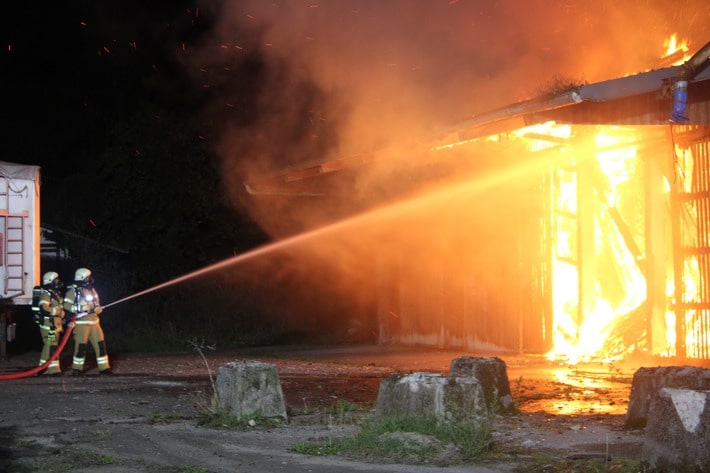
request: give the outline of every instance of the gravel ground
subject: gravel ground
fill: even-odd
[[[196,353],[170,354],[119,354],[113,356],[114,376],[99,376],[94,368],[82,376],[34,377],[0,381],[0,472],[30,471],[27,465],[43,465],[40,471],[133,472],[330,472],[334,471],[405,472],[442,471],[441,467],[422,465],[381,465],[331,456],[308,456],[291,452],[291,446],[311,440],[355,435],[357,427],[322,414],[341,400],[367,407],[374,406],[380,381],[390,373],[418,371],[447,372],[452,360],[467,353],[378,346],[347,346],[343,347],[287,347],[205,354],[206,360]],[[634,367],[620,368],[602,364],[570,368],[535,357],[501,357],[507,364],[511,388],[519,413],[497,418],[492,437],[498,455],[475,466],[446,466],[446,472],[511,472],[525,459],[543,452],[560,457],[573,453],[600,454],[623,458],[639,458],[643,432],[622,429]],[[200,426],[201,415],[212,394],[211,381],[220,365],[235,360],[257,360],[276,364],[289,414],[289,424],[276,428],[257,427],[249,431],[215,430]],[[39,354],[29,353],[0,361],[0,376],[19,372],[34,366]]]

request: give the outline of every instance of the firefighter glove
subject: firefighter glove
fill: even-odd
[[[91,311],[91,310],[93,306],[90,304],[83,304],[85,305],[81,305],[80,310],[83,312],[87,312]]]
[[[103,310],[100,306],[96,306],[94,309],[94,313],[97,315],[101,314]]]

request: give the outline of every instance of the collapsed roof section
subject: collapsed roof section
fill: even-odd
[[[378,163],[410,160],[412,156],[426,155],[433,151],[484,137],[550,121],[572,124],[600,124],[657,125],[677,121],[672,118],[671,111],[675,109],[675,92],[684,83],[689,120],[695,125],[710,125],[710,41],[682,65],[662,68],[615,79],[572,87],[565,91],[516,103],[481,114],[452,126],[443,139],[437,140],[427,147],[414,147],[404,157],[401,146],[397,151],[384,149],[364,154],[308,163],[284,169],[271,176],[244,183],[245,188],[250,195],[317,197],[329,194],[328,176],[336,174],[341,178],[350,179],[357,169]],[[686,103],[682,103],[681,118],[685,118]]]

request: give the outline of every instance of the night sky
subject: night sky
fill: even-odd
[[[45,175],[60,176],[71,172],[71,167],[79,164],[85,159],[96,159],[105,145],[107,128],[131,112],[144,95],[156,93],[156,85],[151,86],[151,81],[161,80],[161,69],[172,62],[169,52],[196,29],[185,2],[150,2],[150,8],[137,1],[110,1],[102,2],[80,1],[67,3],[37,2],[9,7],[2,14],[2,52],[1,56],[3,105],[2,160],[42,165]],[[160,8],[161,4],[171,3],[171,8]]]

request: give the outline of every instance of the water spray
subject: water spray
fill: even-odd
[[[228,267],[248,259],[271,252],[288,245],[325,231],[340,224],[335,224],[326,227],[302,234],[297,235],[285,239],[224,260],[214,264],[173,279],[149,288],[102,306],[105,309],[118,304],[156,291],[214,271]]]
[[[360,223],[366,223],[370,226],[377,220],[381,221],[414,210],[423,202],[445,202],[464,192],[470,192],[472,188],[470,179],[465,179],[457,183],[434,193],[429,193],[400,202],[389,204],[384,207],[376,208],[338,222],[327,225],[304,233],[298,234],[230,258],[157,285],[102,306],[104,309],[211,272],[231,266],[243,261],[286,247],[319,235],[326,234],[350,227]],[[478,178],[474,187],[479,194],[487,190],[495,187],[502,182],[515,177],[525,175],[531,170],[541,166],[533,161],[513,170],[509,170],[483,179]]]
[[[208,273],[223,269],[249,259],[276,251],[282,248],[302,242],[314,237],[345,229],[357,224],[366,223],[370,226],[377,221],[383,221],[394,216],[403,214],[416,208],[423,202],[445,202],[463,192],[470,191],[472,186],[470,180],[464,180],[434,193],[429,193],[397,203],[374,209],[338,222],[284,239],[227,259],[149,288],[102,306],[103,310],[113,306]],[[540,165],[536,162],[531,161],[517,168],[482,179],[476,179],[475,190],[480,193],[495,187],[503,181],[520,175],[524,175]],[[73,322],[66,331],[60,345],[53,356],[44,364],[22,373],[14,373],[10,375],[0,375],[0,381],[31,376],[44,370],[48,364],[56,359],[66,344],[73,327]]]

